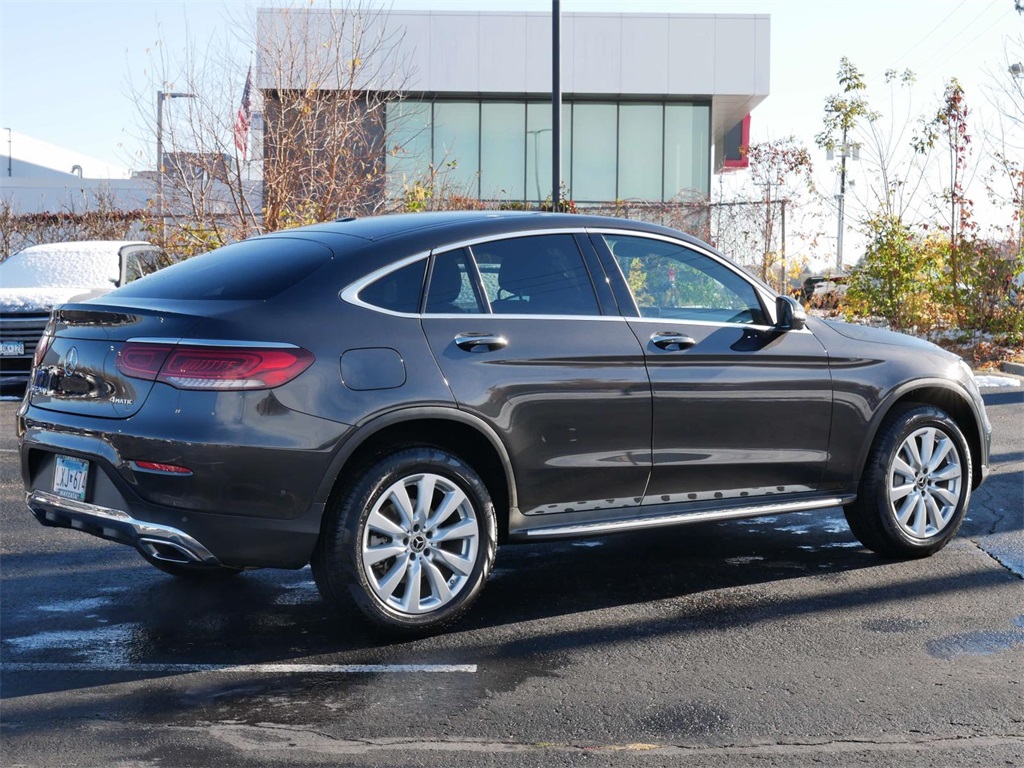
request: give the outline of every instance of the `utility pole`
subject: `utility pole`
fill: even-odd
[[[157,162],[156,166],[157,174],[157,210],[160,222],[161,234],[161,247],[166,239],[164,207],[164,169],[163,134],[163,108],[165,100],[177,98],[196,98],[195,93],[157,91],[157,121],[156,132]]]
[[[560,80],[560,0],[552,0],[552,151],[552,212],[560,211],[561,151],[561,106],[562,98]]]
[[[786,249],[786,206],[788,199],[781,199],[781,241],[780,245],[781,257],[781,261],[780,292],[784,295],[789,295],[787,275],[788,276]]]
[[[841,159],[840,190],[838,196],[838,222],[837,245],[837,260],[836,265],[837,273],[843,273],[843,245],[844,223],[844,210],[846,179],[847,139],[847,129],[844,124],[841,151]]]

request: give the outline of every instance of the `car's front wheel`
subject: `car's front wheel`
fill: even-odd
[[[844,509],[851,531],[866,547],[886,557],[925,557],[941,549],[956,533],[964,518],[970,497],[972,472],[970,452],[963,434],[947,413],[936,407],[925,405],[906,405],[889,415],[881,427],[865,467],[857,500]]]
[[[341,611],[353,603],[372,623],[392,631],[421,633],[442,628],[460,618],[481,592],[494,560],[496,544],[496,520],[490,496],[478,474],[459,457],[436,447],[418,446],[390,453],[358,473],[346,494],[331,508],[311,563],[322,596]]]

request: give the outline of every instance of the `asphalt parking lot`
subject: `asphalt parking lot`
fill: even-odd
[[[975,495],[962,533],[945,551],[919,562],[881,560],[855,543],[838,509],[565,543],[503,547],[485,594],[465,622],[444,636],[405,642],[390,642],[367,632],[355,618],[327,616],[308,571],[253,571],[217,584],[184,584],[147,566],[133,550],[76,533],[39,527],[24,508],[13,425],[17,402],[0,402],[0,763],[5,766],[508,765],[852,766],[1020,765],[1024,756],[1024,392],[1019,388],[984,391],[995,432],[992,477]]]

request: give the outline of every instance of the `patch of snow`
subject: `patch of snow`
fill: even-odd
[[[48,309],[81,294],[98,291],[112,291],[120,277],[120,249],[129,244],[145,244],[140,241],[76,241],[32,246],[12,255],[0,264],[0,305],[11,311],[26,311],[30,309]]]
[[[112,600],[107,597],[94,597],[84,599],[55,602],[38,606],[38,610],[46,612],[59,613],[77,613],[91,610],[108,605]]]
[[[6,288],[19,288],[49,286],[74,288],[79,287],[92,288],[110,285],[110,280],[118,280],[120,276],[119,250],[130,241],[82,241],[76,242],[47,244],[32,246],[12,255],[0,265],[0,275]]]
[[[4,287],[0,289],[0,307],[7,312],[48,312],[55,306],[69,302],[74,297],[83,294],[83,287],[61,287],[55,286],[8,288],[5,281]],[[5,280],[4,276],[0,273],[0,280]],[[111,283],[110,290],[114,287]]]
[[[122,663],[128,660],[126,656],[135,626],[130,624],[120,624],[88,630],[72,630],[43,632],[23,637],[5,638],[4,642],[17,652],[21,653],[65,651],[76,657],[84,658],[93,663]]]
[[[750,563],[764,560],[764,557],[760,556],[739,556],[739,557],[726,558],[725,562],[731,565],[745,565]]]
[[[974,378],[980,388],[1017,387],[1021,385],[1020,379],[1014,377],[984,374],[975,374]]]

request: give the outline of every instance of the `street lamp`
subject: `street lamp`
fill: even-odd
[[[157,123],[156,132],[157,162],[156,166],[157,174],[157,202],[161,228],[161,246],[166,238],[164,210],[164,164],[163,141],[163,107],[166,100],[177,98],[196,98],[196,94],[183,92],[166,92],[158,89],[157,98]]]
[[[839,146],[841,162],[840,179],[840,190],[836,197],[838,208],[837,259],[837,273],[843,273],[843,245],[845,197],[847,182],[846,162],[848,158],[859,161],[859,144],[847,142],[847,126],[844,125],[842,142]],[[834,150],[830,149],[827,152],[827,160],[831,161],[834,157]]]

